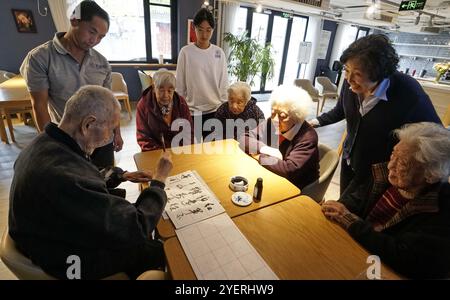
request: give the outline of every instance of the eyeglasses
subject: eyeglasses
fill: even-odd
[[[274,118],[276,114],[277,116],[278,114],[278,119],[280,120],[284,120],[288,118],[288,114],[285,112],[284,111],[272,110],[272,118]]]
[[[196,27],[196,28],[199,32],[204,33],[202,32],[211,33],[213,30],[214,29],[210,27],[208,28],[204,28],[197,26]]]

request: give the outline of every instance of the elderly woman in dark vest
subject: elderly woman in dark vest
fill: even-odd
[[[262,111],[256,104],[256,99],[251,96],[251,88],[246,82],[237,82],[228,87],[228,101],[222,104],[217,110],[215,116],[222,124],[223,129],[222,136],[224,138],[232,138],[237,139],[246,131],[254,129],[259,123],[265,119]]]
[[[138,102],[136,116],[136,131],[137,141],[142,151],[148,151],[163,148],[163,140],[166,147],[179,146],[193,143],[193,135],[194,129],[189,108],[184,98],[175,92],[176,81],[174,75],[166,70],[160,70],[154,74],[154,86],[151,86],[144,91],[141,98]],[[173,138],[178,135],[176,140]]]
[[[339,201],[328,201],[322,204],[322,210],[327,217],[337,222],[349,232],[352,237],[370,252],[378,256],[395,270],[408,277],[417,278],[448,278],[450,274],[450,185],[448,181],[450,173],[450,131],[435,123],[425,122],[405,126],[395,132],[400,141],[394,148],[389,163],[376,164],[372,166],[373,180],[367,187],[356,190],[351,193],[345,192]]]
[[[314,126],[323,126],[335,123],[345,119],[347,124],[347,135],[344,145],[341,167],[340,184],[341,195],[352,182],[364,184],[365,179],[370,177],[370,169],[372,164],[387,161],[396,142],[392,135],[392,131],[407,123],[424,122],[441,122],[428,96],[420,85],[414,78],[396,71],[399,59],[387,36],[377,34],[364,37],[354,42],[345,50],[340,58],[341,63],[344,64],[345,80],[337,105],[330,111],[309,122]]]

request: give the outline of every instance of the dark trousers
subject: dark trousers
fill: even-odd
[[[211,112],[213,113],[208,113],[200,115],[193,116],[194,129],[196,129],[195,125],[196,126],[200,126],[198,125],[201,124],[201,129],[199,130],[195,130],[195,137],[198,142],[199,142],[214,131],[214,127],[212,130],[203,130],[205,122],[210,119],[213,119],[215,116],[215,112]]]
[[[103,168],[114,166],[114,147],[113,142],[102,147],[96,148],[91,156],[91,162],[100,169],[105,169]]]
[[[354,179],[355,175],[354,171],[352,169],[347,163],[346,159],[343,158],[341,161],[340,181],[340,195],[343,195],[345,189],[349,186],[350,182]]]

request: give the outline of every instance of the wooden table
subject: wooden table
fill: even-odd
[[[300,190],[286,179],[275,174],[261,166],[257,161],[242,151],[239,147],[238,142],[232,139],[173,148],[169,149],[172,153],[173,168],[170,175],[174,175],[189,170],[195,170],[202,178],[217,197],[228,214],[232,218],[291,198],[300,195]],[[258,177],[263,178],[263,190],[261,202],[254,203],[246,207],[239,207],[232,203],[231,197],[234,192],[228,187],[231,176],[240,175],[246,177],[249,181],[249,187],[247,192],[252,195],[255,183]],[[135,162],[139,170],[154,170],[157,162],[163,150],[152,151],[139,153],[134,155]],[[175,236],[174,227],[170,220],[161,219],[157,226],[158,232],[163,239]]]
[[[12,141],[14,142],[13,126],[9,115],[9,111],[17,109],[31,109],[31,98],[29,93],[24,79],[20,76],[16,76],[0,84],[0,118],[5,114],[8,125]],[[0,136],[2,141],[8,144],[9,142],[4,125],[3,118],[0,123]]]
[[[318,204],[308,196],[301,196],[236,217],[232,219],[237,226],[276,274],[281,279],[366,279],[366,271],[369,266],[367,259],[370,254],[349,236],[345,230],[325,218]],[[164,249],[169,270],[174,280],[188,280],[197,279],[177,237],[173,237],[164,242]],[[402,279],[387,267],[382,264],[381,271],[381,279]]]

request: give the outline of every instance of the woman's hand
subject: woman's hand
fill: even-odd
[[[343,227],[347,229],[354,222],[360,218],[353,214],[341,203],[337,201],[327,201],[322,204],[322,211],[327,218],[334,221]]]

